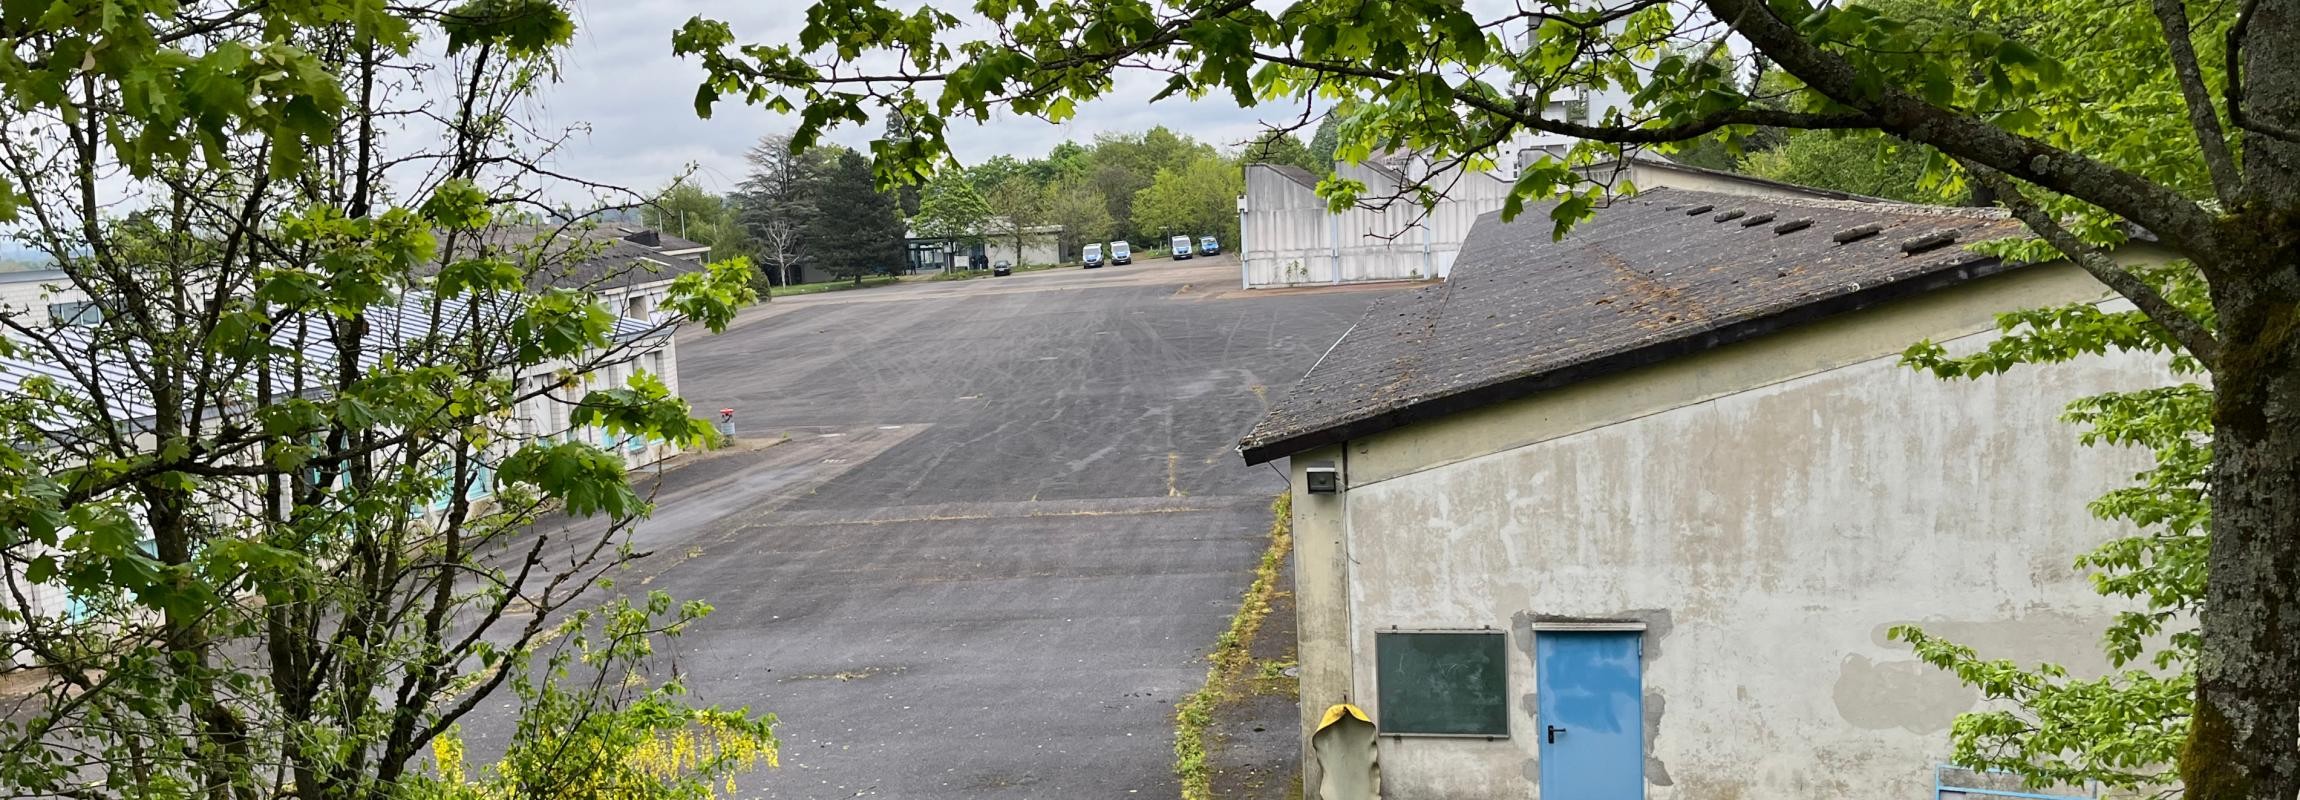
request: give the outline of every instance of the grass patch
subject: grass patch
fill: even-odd
[[[899,279],[891,276],[865,277],[859,285],[851,279],[815,283],[775,286],[770,288],[769,297],[779,297],[855,289],[889,285],[899,282]]]
[[[1214,712],[1248,674],[1255,661],[1250,647],[1280,590],[1277,583],[1291,548],[1290,493],[1280,494],[1271,506],[1274,517],[1266,548],[1257,564],[1255,575],[1227,629],[1218,637],[1204,686],[1188,695],[1178,707],[1174,767],[1180,783],[1182,800],[1210,800],[1212,772],[1207,762]]]

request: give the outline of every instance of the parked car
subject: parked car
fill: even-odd
[[[1102,267],[1104,258],[1101,243],[1093,243],[1085,246],[1083,257],[1083,268],[1090,269]]]
[[[998,260],[992,267],[993,276],[1008,276],[1012,274],[1013,266],[1010,261],[1002,260]]]
[[[1190,236],[1182,235],[1172,237],[1171,241],[1172,255],[1173,260],[1186,260],[1192,257],[1193,251]]]
[[[1110,242],[1111,263],[1118,265],[1128,265],[1131,263],[1130,242],[1123,240]]]
[[[1221,250],[1219,243],[1214,236],[1202,236],[1199,241],[1199,251],[1201,255],[1211,256],[1219,254]]]

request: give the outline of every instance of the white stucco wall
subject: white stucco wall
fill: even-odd
[[[991,234],[985,238],[985,254],[993,264],[1002,260],[1018,265],[1036,265],[1062,263],[1059,245],[1060,228],[1053,228],[1041,231],[1026,230],[1022,239],[1022,246],[1018,253],[1012,234]]]
[[[566,424],[566,404],[590,389],[617,389],[635,370],[656,374],[674,396],[679,391],[676,344],[667,334],[658,347],[636,351],[633,359],[607,366],[586,376],[588,390],[561,391],[558,401],[540,397],[527,400],[514,413],[531,435],[547,435],[562,439],[572,435],[598,443],[601,433],[596,428],[572,432]],[[673,281],[668,279],[599,290],[600,302],[615,313],[644,322],[660,322],[673,316],[663,308]],[[648,466],[679,451],[666,444],[649,444],[635,450],[617,448],[629,468]],[[555,380],[565,364],[554,362],[528,368],[519,378],[539,385]]]
[[[513,412],[514,423],[523,436],[604,443],[603,430],[594,427],[576,428],[570,424],[571,405],[589,391],[619,388],[636,372],[655,374],[675,397],[680,390],[675,340],[665,335],[659,347],[637,351],[634,358],[611,364],[585,375],[582,386],[562,389],[523,400]],[[640,469],[681,452],[669,443],[642,443],[639,448],[617,447],[614,452],[625,460],[626,469]],[[522,390],[542,387],[560,379],[565,364],[553,361],[525,370],[519,379]],[[690,413],[705,420],[716,419],[717,409],[696,408]],[[498,458],[524,442],[506,442]]]
[[[0,312],[19,314],[36,324],[45,324],[48,320],[48,309],[51,304],[86,300],[86,294],[73,286],[69,278],[54,269],[30,272],[0,273]]]
[[[1527,798],[1539,794],[1531,624],[1548,616],[1644,620],[1648,798],[1926,798],[1955,714],[1977,707],[1978,697],[1885,638],[1889,626],[1913,622],[1979,647],[1985,656],[2102,668],[2097,638],[2107,617],[2126,606],[2097,596],[2072,558],[2125,529],[2091,518],[2085,503],[2128,480],[2146,454],[2077,445],[2077,429],[2057,419],[2066,401],[2102,391],[2162,384],[2161,365],[2139,357],[2092,359],[1969,382],[1944,382],[1897,365],[1897,347],[1945,326],[1982,330],[1987,311],[2100,290],[2057,265],[1569,389],[1391,431],[1315,455],[1342,460],[1348,487],[1341,495],[1296,495],[1305,713],[1345,692],[1380,720],[1372,638],[1375,629],[1493,627],[1509,631],[1512,739],[1382,739],[1385,798]],[[1987,333],[1954,339],[1953,347],[1980,347]]]

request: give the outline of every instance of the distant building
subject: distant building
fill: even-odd
[[[553,265],[536,270],[530,278],[536,288],[582,289],[596,293],[608,307],[626,318],[644,321],[655,320],[672,281],[681,275],[702,271],[709,257],[710,246],[640,226],[611,224],[595,226],[510,226],[487,231],[487,243],[498,250],[540,264]]]
[[[931,272],[987,268],[1001,260],[1019,266],[1063,263],[1064,254],[1059,250],[1063,227],[1058,225],[1026,226],[1021,231],[1019,249],[1016,234],[1002,217],[986,221],[977,237],[925,237],[911,234],[906,237],[909,270],[919,272]]]
[[[595,226],[512,226],[488,230],[488,245],[534,264],[552,265],[531,271],[531,283],[535,289],[557,288],[590,291],[637,331],[652,331],[647,348],[633,348],[630,358],[609,364],[587,377],[592,388],[619,386],[635,372],[653,373],[676,395],[679,388],[676,344],[668,328],[669,315],[662,310],[672,284],[679,276],[704,270],[711,247],[640,226],[610,224]],[[631,468],[651,464],[678,452],[667,443],[628,439],[616,440],[599,430],[573,430],[567,421],[569,405],[588,389],[576,387],[531,399],[513,412],[537,436],[555,437],[590,436],[622,455]],[[520,378],[522,385],[540,387],[557,380],[563,365],[545,364],[530,368]]]
[[[539,394],[514,408],[504,436],[473,456],[478,471],[467,497],[483,501],[493,495],[493,466],[524,442],[537,439],[591,441],[619,455],[629,469],[651,464],[678,452],[671,444],[572,424],[572,404],[592,388],[616,388],[637,371],[654,374],[675,394],[679,388],[673,317],[661,307],[675,278],[702,269],[709,247],[649,230],[613,226],[582,230],[529,227],[491,228],[485,242],[498,255],[531,264],[554,265],[532,273],[532,289],[581,289],[595,293],[617,316],[608,332],[611,360],[577,379],[579,384]],[[75,328],[97,322],[102,310],[60,270],[0,272],[0,310],[31,328],[55,327],[43,334],[55,347],[28,348],[14,356],[0,357],[0,396],[22,394],[28,381],[43,380],[95,403],[86,382],[96,382],[107,417],[133,433],[153,414],[137,371],[127,368],[137,343],[99,342]],[[367,311],[368,348],[360,362],[370,367],[389,353],[421,351],[433,334],[479,324],[501,325],[527,302],[525,294],[444,304],[434,313],[431,293],[418,287]],[[59,585],[30,583],[20,571],[8,577],[24,589],[24,603],[0,602],[0,609],[29,614],[70,614],[73,601]],[[283,326],[278,343],[326,364],[336,357],[322,324],[298,334],[299,326]],[[47,439],[9,444],[21,448],[49,448],[80,434],[95,421],[59,416],[38,421]],[[524,367],[513,377],[520,389],[539,390],[563,382],[569,363],[551,362]],[[431,510],[445,509],[454,497],[444,493],[430,502]],[[21,662],[23,653],[0,653],[0,663]],[[245,506],[238,502],[217,502],[226,514]],[[291,385],[292,378],[277,375],[275,385]],[[312,382],[325,385],[330,376],[317,376]],[[222,485],[202,491],[237,491]]]
[[[36,319],[42,318],[70,322],[93,322],[101,312],[61,269],[38,269],[0,272],[0,313],[30,314]]]
[[[127,366],[136,343],[99,342],[69,324],[44,334],[49,346],[78,355],[73,364],[56,358],[47,345],[0,359],[0,397],[25,394],[31,381],[42,380],[91,404],[100,402],[87,383],[100,389],[101,414],[140,448],[154,447],[147,426],[154,413],[138,371]],[[677,451],[667,444],[630,437],[617,438],[595,428],[577,428],[569,422],[569,408],[586,389],[572,387],[520,403],[504,432],[510,434],[471,454],[475,467],[466,498],[483,503],[494,495],[494,466],[529,440],[588,440],[618,454],[633,468]],[[512,294],[506,301],[445,302],[435,315],[431,293],[410,290],[397,301],[366,310],[367,348],[359,359],[365,369],[396,353],[425,351],[433,334],[465,327],[480,319],[497,326],[519,311],[527,296]],[[607,334],[613,347],[632,355],[584,376],[594,388],[610,388],[638,369],[657,373],[676,392],[676,365],[669,326],[618,317]],[[27,615],[78,614],[76,602],[60,583],[33,583],[21,570],[34,544],[18,542],[6,578],[24,592],[21,603],[0,599],[0,609]],[[202,484],[198,501],[211,514],[226,516],[243,512],[261,492],[251,481],[216,480]],[[98,420],[75,417],[64,411],[34,421],[44,431],[41,440],[8,443],[24,449],[56,448],[87,435]],[[276,344],[306,354],[315,364],[332,366],[337,356],[321,321],[311,326],[282,326]],[[558,380],[566,365],[554,362],[526,368],[517,380],[520,389],[540,389]],[[455,497],[451,486],[429,501],[428,512],[446,510]],[[294,376],[274,374],[275,392],[293,393]],[[0,664],[26,664],[27,653],[0,651]],[[310,375],[310,382],[324,384],[330,375]],[[439,465],[439,475],[448,476],[447,466]],[[0,620],[0,631],[13,623]]]
[[[2087,675],[2106,669],[2097,636],[2126,603],[2098,595],[2072,558],[2126,531],[2089,513],[2088,501],[2130,482],[2146,454],[2084,445],[2061,410],[2080,396],[2166,385],[2172,377],[2161,361],[2136,353],[2029,367],[1980,381],[1946,382],[1899,364],[1902,351],[1921,339],[1969,353],[1996,337],[1999,312],[2074,303],[2121,304],[2086,272],[2066,263],[2012,264],[1962,246],[2021,233],[2019,224],[1987,210],[1661,189],[1614,201],[1558,242],[1541,207],[1512,224],[1480,218],[1443,284],[1381,298],[1240,443],[1249,464],[1289,459],[1303,736],[1332,704],[1355,703],[1376,723],[1383,797],[1722,798],[1932,796],[1956,714],[1983,707],[1980,696],[1885,637],[1891,626],[1914,622],[2019,663],[2055,662]],[[1321,779],[1313,755],[1305,785],[1314,799]]]
[[[1427,157],[1405,154],[1373,158],[1361,164],[1335,163],[1335,176],[1362,182],[1366,188],[1357,205],[1337,214],[1315,190],[1323,177],[1289,165],[1256,164],[1246,167],[1246,194],[1240,199],[1242,284],[1247,289],[1389,281],[1444,279],[1478,217],[1501,209],[1511,190],[1511,180],[1499,174],[1457,169],[1431,174]],[[1873,199],[1677,163],[1658,155],[1632,150],[1629,156],[1577,168],[1590,182],[1618,188],[1674,188],[1757,196],[1802,196],[1858,200]],[[1509,174],[1521,173],[1544,156],[1563,157],[1572,145],[1539,138],[1519,148]],[[1423,209],[1413,189],[1424,185],[1439,195],[1434,208]]]
[[[1241,280],[1245,288],[1259,288],[1443,278],[1477,216],[1500,209],[1511,188],[1507,181],[1482,171],[1457,170],[1429,178],[1429,184],[1446,192],[1433,210],[1400,193],[1425,178],[1426,159],[1411,156],[1392,162],[1372,160],[1362,164],[1335,163],[1335,175],[1365,183],[1362,203],[1336,215],[1315,189],[1322,178],[1296,167],[1264,163],[1246,166],[1240,225]]]

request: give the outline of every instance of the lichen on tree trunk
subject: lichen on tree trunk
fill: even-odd
[[[2244,131],[2243,164],[2248,195],[2224,219],[2212,291],[2224,349],[2213,369],[2216,396],[2212,477],[2212,535],[2195,708],[2179,771],[2191,800],[2290,800],[2300,793],[2300,140],[2291,135],[2300,129],[2300,0],[2255,0],[2244,5],[2243,45],[2227,98]]]
[[[2300,286],[2294,285],[2300,266],[2291,242],[2290,216],[2260,227],[2271,241],[2246,243],[2246,254],[2274,266],[2240,266],[2231,271],[2244,276],[2215,287],[2226,346],[2214,371],[2216,397],[2212,478],[2213,523],[2206,602],[2200,617],[2203,640],[2190,739],[2178,766],[2190,800],[2289,800],[2300,793],[2300,614],[2291,611],[2300,605]]]

